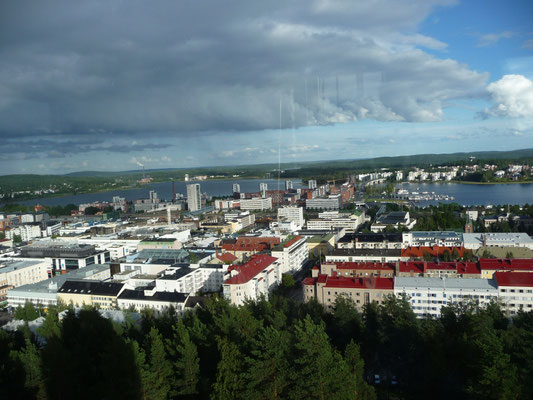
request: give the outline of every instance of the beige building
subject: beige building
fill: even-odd
[[[393,278],[395,273],[395,264],[391,263],[371,263],[339,262],[326,262],[321,265],[320,269],[320,273],[330,276],[359,277],[374,277]],[[313,277],[318,277],[318,270],[313,270]]]
[[[47,272],[49,264],[44,260],[37,260],[33,261],[27,260],[21,261],[7,262],[0,265],[0,282],[5,281],[8,286],[16,287],[36,283],[48,279],[48,274]]]
[[[327,254],[335,248],[335,236],[332,234],[328,234],[324,235],[319,235],[310,237],[307,242],[308,244],[308,248],[309,254],[313,254],[316,256],[323,255]]]
[[[330,277],[321,273],[318,277],[306,278],[303,282],[304,300],[308,301],[315,299],[329,311],[333,309],[336,299],[342,296],[352,300],[358,308],[361,312],[364,305],[374,302],[378,304],[382,304],[386,298],[394,294],[394,280],[391,278],[383,278],[379,277],[367,278],[335,277]]]
[[[97,307],[103,309],[113,309],[117,308],[117,297],[124,287],[123,283],[106,282],[83,280],[67,280],[57,292],[57,299],[66,304],[72,304],[78,308],[84,305]]]

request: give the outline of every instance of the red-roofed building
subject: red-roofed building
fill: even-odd
[[[475,278],[481,278],[481,271],[477,263],[473,262],[441,262],[411,261],[399,262],[396,269],[396,276],[405,277],[417,277],[415,276],[426,277]]]
[[[233,265],[228,268],[228,278],[223,284],[223,289],[224,297],[230,301],[233,305],[242,305],[247,300],[256,300],[263,294],[267,299],[269,292],[277,286],[280,280],[278,271],[279,265],[276,258],[265,254],[253,255],[247,263],[240,265]]]
[[[326,262],[321,265],[320,273],[330,276],[359,277],[387,277],[391,278],[394,277],[395,269],[395,263],[356,262]]]
[[[367,278],[359,278],[335,276],[331,277],[321,273],[318,277],[306,278],[303,282],[304,300],[308,301],[315,298],[319,303],[323,304],[325,308],[329,310],[333,309],[337,297],[343,296],[353,300],[358,309],[362,310],[363,305],[373,302],[382,304],[387,297],[393,295],[394,291],[394,278],[388,278],[377,277]]]
[[[505,272],[495,272],[494,277],[498,286],[498,292],[499,298],[505,310],[509,312],[511,315],[515,314],[521,309],[524,311],[533,311],[533,274],[529,272],[517,272],[507,271]]]
[[[435,258],[442,258],[445,251],[449,253],[452,257],[454,250],[457,252],[457,257],[462,258],[466,250],[464,247],[455,247],[441,246],[435,245],[431,247],[421,246],[414,246],[406,248],[401,250],[401,256],[405,258],[423,258],[427,254]]]
[[[529,273],[533,272],[533,259],[480,259],[478,263],[481,271],[481,277],[489,279],[493,277],[494,273],[500,271],[514,271],[527,272]]]
[[[280,243],[280,237],[269,237],[241,236],[234,240],[222,243],[222,252],[228,252],[241,259],[245,256],[250,256],[259,253],[268,251]]]

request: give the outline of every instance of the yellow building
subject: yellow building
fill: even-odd
[[[313,254],[316,256],[321,255],[325,255],[329,253],[329,251],[333,250],[335,246],[335,238],[333,234],[327,234],[325,235],[321,235],[313,236],[307,240],[309,254]]]
[[[117,297],[121,291],[124,285],[123,283],[106,282],[85,280],[75,281],[77,280],[67,280],[57,292],[58,300],[66,304],[71,304],[76,307],[80,307],[84,305],[97,307],[103,309],[113,309],[117,307]]]

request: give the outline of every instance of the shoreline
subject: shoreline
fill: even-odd
[[[45,199],[58,198],[70,196],[74,196],[92,194],[98,194],[115,191],[142,189],[144,187],[148,187],[154,184],[169,183],[173,180],[160,180],[156,181],[153,181],[149,183],[131,187],[133,186],[116,187],[93,191],[86,191],[75,193],[77,194],[71,193],[54,194],[47,196],[32,197],[7,201],[0,199],[0,206],[4,206],[10,204],[23,204],[23,202]],[[252,177],[240,177],[238,178],[213,178],[205,180],[185,181],[180,181],[176,180],[173,182],[182,182],[188,184],[216,181],[248,180],[259,180],[263,179],[267,180],[276,179],[272,178]],[[300,178],[296,178],[284,178],[283,180],[289,179],[304,181]]]
[[[454,180],[450,181],[422,181],[404,182],[396,183],[396,185],[409,184],[443,184],[441,185],[450,184],[455,184],[476,185],[496,185],[519,184],[533,184],[533,181],[522,181],[500,182],[483,182],[463,181],[459,181]]]

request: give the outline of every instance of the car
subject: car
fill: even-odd
[[[374,377],[374,383],[376,384],[380,384],[381,382],[381,378],[379,374],[375,374]]]

